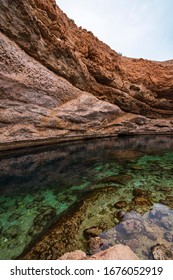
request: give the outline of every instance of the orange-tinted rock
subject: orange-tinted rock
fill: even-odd
[[[92,33],[80,28],[61,11],[54,0],[20,0],[16,1],[5,0],[1,2],[0,25],[0,38],[1,42],[0,49],[0,76],[1,84],[0,105],[0,128],[1,138],[0,149],[36,145],[43,143],[95,136],[107,136],[121,134],[140,134],[173,133],[173,109],[172,105],[173,95],[173,61],[158,62],[141,59],[134,59],[121,56],[95,37]]]
[[[152,206],[152,203],[148,198],[140,196],[139,197],[135,197],[134,196],[133,201],[136,206]]]
[[[135,253],[127,246],[125,245],[118,244],[111,247],[104,251],[99,252],[93,255],[88,259],[90,260],[137,260],[139,259]]]
[[[119,201],[115,203],[114,206],[115,208],[120,209],[127,207],[127,202],[125,201]]]
[[[137,188],[133,190],[133,194],[136,198],[136,196],[140,196],[147,197],[148,196],[148,192],[145,190],[138,188]]]

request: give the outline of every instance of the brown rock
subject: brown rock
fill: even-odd
[[[125,201],[119,201],[115,203],[114,206],[115,208],[120,209],[127,207],[127,202]]]
[[[154,246],[151,249],[152,254],[154,259],[157,260],[173,260],[173,253],[170,249],[163,245],[158,244]]]
[[[0,130],[1,136],[0,149],[9,149],[17,147],[37,145],[72,139],[99,136],[106,136],[122,134],[160,133],[165,134],[173,134],[173,110],[172,106],[173,92],[173,61],[158,62],[141,59],[134,59],[121,56],[95,37],[92,33],[80,28],[61,11],[54,0],[39,0],[17,1],[2,0],[1,4],[0,25],[0,42],[0,85],[1,89],[0,102],[1,106],[0,117]]]
[[[136,198],[136,195],[138,197],[142,196],[143,197],[147,197],[148,196],[148,192],[145,190],[138,188],[137,188],[133,190],[133,194]]]
[[[122,185],[126,185],[127,183],[133,179],[133,177],[129,174],[121,174],[123,175],[118,175],[106,177],[100,180],[99,183],[113,183]]]
[[[139,197],[134,197],[133,200],[132,200],[135,205],[144,206],[152,206],[152,202],[147,198],[146,197],[138,196]]]
[[[96,237],[100,234],[102,233],[102,229],[101,229],[98,227],[90,227],[92,228],[85,229],[83,232],[83,234],[86,239],[90,239],[92,237]]]

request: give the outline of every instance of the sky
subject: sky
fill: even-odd
[[[161,61],[173,59],[173,0],[56,0],[59,7],[66,13],[68,17],[74,20],[77,25],[87,29],[88,31],[92,31],[98,38],[110,46],[114,50],[125,56],[137,58],[142,58]]]

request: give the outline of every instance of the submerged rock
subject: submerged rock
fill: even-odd
[[[165,232],[164,235],[165,240],[169,242],[173,242],[173,234],[172,234],[169,232]]]
[[[115,214],[118,220],[120,220],[126,215],[126,211],[122,210],[120,211],[119,211]]]
[[[102,229],[98,227],[90,227],[92,228],[85,229],[83,232],[83,234],[86,239],[90,239],[91,237],[95,237],[99,236],[102,232]]]
[[[52,207],[42,207],[39,209],[40,213],[34,218],[33,224],[29,230],[29,235],[34,236],[38,235],[39,234],[49,227],[52,224],[56,217],[56,210]]]
[[[155,232],[147,231],[146,230],[145,234],[150,240],[155,241],[157,240],[157,236],[153,233]]]
[[[92,237],[90,238],[88,243],[89,251],[90,254],[94,254],[100,251],[101,251],[101,246],[103,246],[104,242],[104,240],[97,236],[98,237]]]
[[[9,239],[15,238],[21,234],[21,230],[19,226],[17,225],[11,225],[8,229],[4,231],[4,236],[8,238]]]
[[[124,230],[127,235],[132,235],[142,233],[145,231],[145,228],[141,221],[137,219],[131,218],[132,219],[128,219],[120,223],[122,229]]]
[[[138,197],[134,197],[132,201],[133,201],[133,203],[137,206],[152,206],[153,204],[148,198],[141,196],[136,196]]]
[[[114,206],[115,208],[120,209],[127,207],[127,205],[128,205],[126,201],[119,201],[115,203]]]
[[[16,213],[11,214],[8,218],[8,221],[11,222],[15,221],[16,220],[20,217],[20,215]]]
[[[3,227],[0,221],[0,235],[3,231]]]
[[[104,178],[103,179],[98,182],[100,183],[114,183],[122,185],[126,185],[127,183],[133,179],[132,175],[128,174],[125,174],[121,175],[117,175],[111,176]]]
[[[148,197],[149,194],[148,191],[145,190],[140,188],[137,188],[133,190],[133,195],[136,197],[140,197],[140,196],[144,197]]]

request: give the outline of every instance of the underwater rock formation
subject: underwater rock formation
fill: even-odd
[[[173,134],[173,61],[158,62],[141,59],[134,59],[121,56],[89,32],[81,27],[77,27],[74,22],[67,17],[56,4],[54,0],[30,0],[26,1],[22,0],[13,1],[3,0],[1,3],[0,24],[0,130],[1,134],[0,149],[7,149],[24,146],[29,146],[88,137],[105,136],[124,134]]]

